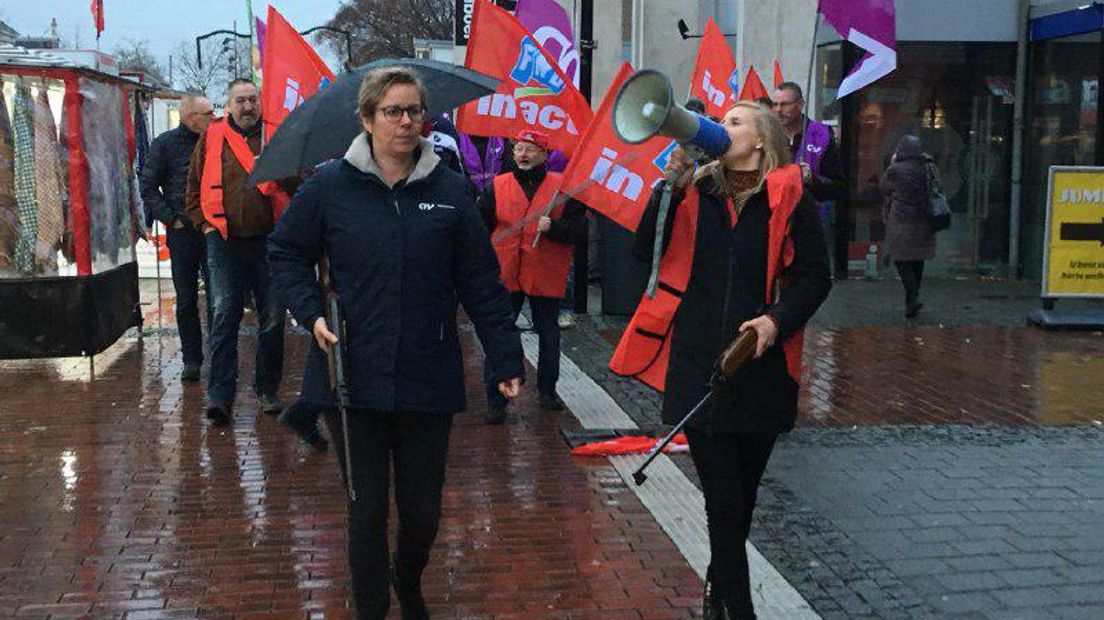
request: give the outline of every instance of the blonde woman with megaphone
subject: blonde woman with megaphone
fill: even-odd
[[[800,170],[791,160],[786,133],[771,111],[753,102],[739,102],[724,115],[722,124],[732,142],[725,153],[695,171],[692,159],[678,147],[669,158],[668,177],[676,185],[667,218],[657,296],[643,299],[610,364],[617,373],[637,376],[664,391],[663,422],[676,423],[712,390],[714,398],[687,424],[687,434],[705,499],[711,555],[703,604],[706,618],[754,618],[745,546],[761,477],[779,434],[793,429],[797,411],[803,328],[827,296],[831,286],[827,251],[815,204],[803,189]],[[737,335],[748,329],[757,332],[754,360],[726,379],[715,373],[717,360]],[[651,261],[662,185],[656,189],[636,233],[634,253],[640,260]]]

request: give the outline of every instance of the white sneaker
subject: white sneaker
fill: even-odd
[[[576,325],[576,321],[574,312],[568,311],[564,311],[559,314],[558,320],[558,324],[561,329],[565,330],[574,328]]]

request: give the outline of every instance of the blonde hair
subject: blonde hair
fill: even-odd
[[[427,92],[425,86],[413,69],[405,66],[391,66],[372,69],[367,72],[364,77],[358,92],[357,109],[359,115],[363,118],[371,118],[390,87],[396,84],[411,84],[418,89],[423,108],[427,107]]]
[[[733,194],[728,182],[722,156],[699,169],[695,175],[695,182],[706,177],[712,177],[715,184],[723,194],[732,198],[738,212],[750,197],[761,191],[768,173],[792,162],[792,157],[786,132],[775,114],[758,103],[750,101],[739,101],[729,109],[741,108],[753,111],[754,124],[756,132],[763,143],[759,164],[757,181],[752,188]]]

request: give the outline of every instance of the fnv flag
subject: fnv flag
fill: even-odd
[[[561,151],[570,156],[592,116],[588,102],[559,68],[556,62],[514,16],[485,0],[477,0],[472,25],[465,66],[502,80],[497,92],[460,107],[456,125],[459,130],[471,135],[511,137],[526,129],[538,130],[550,136],[550,148]]]
[[[656,137],[639,144],[627,144],[618,138],[612,126],[612,111],[619,88],[634,73],[631,64],[624,63],[615,77],[593,120],[587,128],[572,159],[563,174],[559,192],[572,196],[592,209],[608,217],[630,231],[635,231],[650,196],[651,190],[656,181],[663,178],[668,156],[677,144],[669,138]]]
[[[289,24],[285,18],[270,5],[268,12],[263,53],[262,72],[264,83],[261,94],[262,114],[269,137],[292,110],[326,84],[334,80],[334,75],[306,40]]]
[[[710,18],[706,23],[704,35],[701,40],[694,68],[691,76],[690,97],[696,97],[705,102],[707,115],[719,118],[723,116],[736,100],[735,95],[739,90],[737,65],[730,48],[717,24]]]

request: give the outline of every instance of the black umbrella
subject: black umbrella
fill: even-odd
[[[383,59],[365,65],[343,74],[297,107],[287,116],[273,136],[269,137],[265,148],[248,180],[250,186],[265,181],[296,176],[301,170],[344,155],[351,141],[363,130],[356,113],[358,91],[364,76],[370,69],[386,66],[409,66],[417,72],[428,92],[428,112],[431,117],[483,96],[493,93],[499,85],[499,80],[464,67],[428,59]]]

